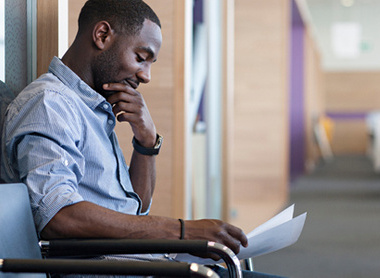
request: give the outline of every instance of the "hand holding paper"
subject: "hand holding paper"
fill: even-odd
[[[238,255],[237,255],[240,260],[254,257],[276,251],[293,244],[297,241],[302,231],[306,218],[307,213],[304,213],[294,218],[293,219],[294,207],[294,203],[293,205],[284,210],[269,220],[247,234],[249,244],[247,248],[242,247]],[[175,259],[179,261],[193,262],[203,264],[215,264],[216,262],[210,259],[203,259],[187,254],[176,254]]]

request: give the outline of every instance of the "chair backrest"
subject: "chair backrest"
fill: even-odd
[[[26,185],[21,183],[15,183],[11,184],[0,184],[0,259],[9,258],[28,258],[37,259],[42,257],[34,224]],[[26,273],[22,274],[2,273],[0,271],[0,277],[12,278],[15,277],[41,277],[46,278],[46,274],[34,274]]]
[[[1,150],[2,132],[6,109],[10,103],[15,98],[15,94],[12,91],[5,83],[0,80],[0,148]],[[3,182],[0,175],[0,183],[2,183]]]
[[[1,126],[2,126],[4,119],[5,112],[7,107],[10,103],[15,98],[15,94],[12,91],[5,83],[0,80],[0,122]]]

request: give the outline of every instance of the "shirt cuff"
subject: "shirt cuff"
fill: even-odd
[[[83,197],[78,194],[79,193],[73,192],[69,192],[71,193],[61,194],[57,196],[49,197],[44,198],[43,203],[38,206],[38,208],[33,211],[34,219],[36,224],[37,232],[40,233],[55,215],[63,208],[70,205],[84,201]]]

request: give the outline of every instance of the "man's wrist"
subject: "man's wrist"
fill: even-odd
[[[150,156],[154,155],[158,155],[160,149],[163,141],[163,137],[161,135],[157,134],[156,137],[156,141],[153,147],[152,148],[148,148],[141,145],[139,141],[134,137],[133,138],[132,143],[135,150],[139,153],[143,155],[150,155]]]

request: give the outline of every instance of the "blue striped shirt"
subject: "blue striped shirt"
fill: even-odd
[[[113,210],[129,214],[141,214],[141,200],[133,190],[126,164],[117,140],[114,130],[116,120],[110,104],[102,96],[92,89],[56,57],[50,63],[49,72],[43,75],[24,89],[8,107],[3,134],[2,159],[2,177],[8,182],[23,182],[28,186],[34,218],[39,233],[56,213],[63,207],[85,200]]]

